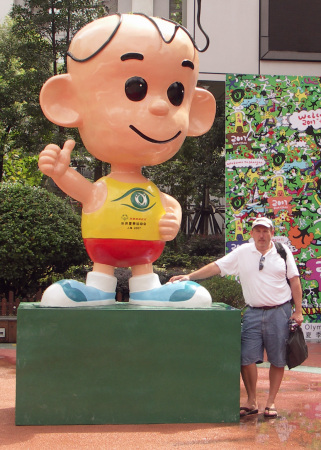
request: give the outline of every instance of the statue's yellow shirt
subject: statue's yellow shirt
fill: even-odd
[[[109,177],[104,177],[98,181],[105,182],[107,189],[107,198],[103,206],[99,209],[91,213],[82,213],[82,234],[84,239],[96,238],[109,239],[160,240],[159,228],[158,224],[160,219],[165,213],[160,196],[160,192],[156,186],[152,182],[148,181],[141,183],[129,183],[121,182]]]

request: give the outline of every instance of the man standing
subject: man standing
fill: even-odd
[[[302,310],[302,291],[297,267],[293,255],[288,248],[284,247],[287,256],[286,261],[280,256],[272,240],[274,230],[272,221],[265,217],[255,219],[252,225],[251,235],[253,242],[242,245],[222,258],[188,275],[180,275],[171,278],[170,282],[202,279],[220,274],[221,276],[230,275],[239,276],[247,308],[244,314],[241,338],[241,374],[248,396],[247,401],[240,409],[240,417],[258,413],[256,390],[258,374],[256,364],[263,362],[263,354],[265,348],[270,366],[269,376],[270,386],[264,416],[270,418],[278,417],[274,402],[282,381],[286,362],[286,343],[289,332],[289,319],[295,320],[300,326],[303,321]],[[292,314],[291,300],[293,300],[295,310]]]

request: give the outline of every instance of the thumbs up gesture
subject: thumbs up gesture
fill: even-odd
[[[70,156],[75,144],[75,140],[67,140],[64,145],[62,149],[58,146],[54,144],[50,144],[40,153],[39,158],[38,164],[39,168],[44,174],[53,178],[59,178],[63,176],[69,167],[70,163]]]

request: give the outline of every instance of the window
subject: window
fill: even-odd
[[[281,60],[304,61],[321,61],[321,28],[320,24],[321,10],[321,0],[261,0],[260,7],[260,58],[264,60]]]

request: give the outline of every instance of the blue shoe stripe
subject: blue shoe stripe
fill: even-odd
[[[167,284],[155,289],[130,293],[130,299],[136,301],[150,301],[177,302],[181,302],[190,300],[194,295],[197,289],[200,288],[200,285],[194,282],[186,281],[187,282],[173,283]]]
[[[55,284],[59,284],[62,288],[66,296],[71,300],[77,302],[85,302],[105,300],[115,300],[115,292],[109,293],[98,289],[94,287],[88,286],[80,282],[73,280],[60,280]]]

